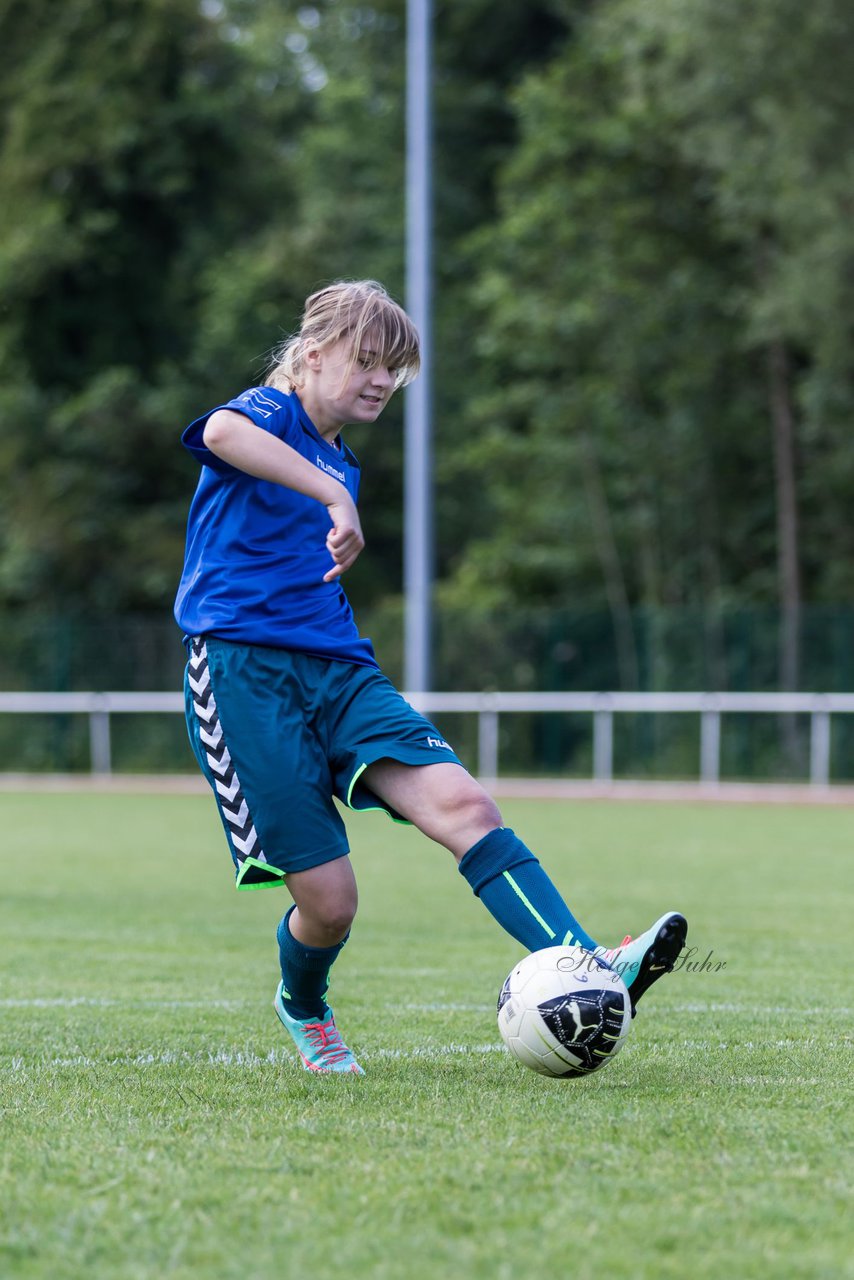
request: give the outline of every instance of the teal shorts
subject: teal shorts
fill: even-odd
[[[281,884],[285,875],[330,861],[349,852],[345,826],[332,797],[354,810],[381,809],[398,821],[406,821],[366,787],[361,778],[368,766],[385,757],[411,766],[460,761],[435,727],[415,710],[377,668],[203,636],[191,638],[185,680],[186,717],[192,746],[201,767],[214,792],[236,869],[238,889],[252,889]]]

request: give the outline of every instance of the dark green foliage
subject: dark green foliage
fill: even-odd
[[[0,20],[0,41],[16,55],[2,88],[5,127],[0,162],[4,200],[0,231],[0,274],[5,300],[0,322],[0,451],[10,494],[0,516],[0,592],[8,602],[105,610],[163,606],[172,592],[181,557],[183,519],[194,473],[175,446],[180,425],[213,394],[223,395],[246,362],[246,352],[218,353],[223,384],[216,392],[200,341],[215,280],[219,288],[230,244],[244,240],[264,224],[260,202],[285,201],[290,185],[243,57],[192,2],[72,1],[68,4],[6,5]]]
[[[733,0],[667,0],[654,6],[550,0],[526,6],[443,0],[435,5],[435,398],[437,559],[443,603],[504,612],[527,606],[608,613],[619,684],[648,683],[645,652],[631,614],[639,607],[700,609],[713,618],[734,607],[781,604],[783,670],[809,681],[816,666],[803,652],[805,606],[849,601],[854,593],[852,296],[854,253],[850,208],[854,74],[849,7],[840,0],[760,0],[746,11]],[[405,2],[158,0],[0,0],[5,72],[0,88],[0,471],[0,604],[45,611],[169,613],[195,471],[176,443],[191,416],[263,375],[266,351],[296,323],[305,293],[333,277],[377,276],[403,296]],[[350,435],[365,468],[362,506],[369,546],[348,583],[356,605],[391,608],[400,584],[402,414],[396,404],[376,431]]]

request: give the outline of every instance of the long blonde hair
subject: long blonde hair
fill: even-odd
[[[347,337],[351,342],[351,352],[342,383],[346,383],[360,354],[369,351],[370,367],[386,366],[395,372],[395,390],[410,382],[417,376],[420,366],[420,345],[417,330],[405,312],[390,296],[382,285],[373,280],[335,282],[313,293],[306,301],[299,332],[284,341],[273,353],[266,380],[267,384],[285,391],[298,390],[304,381],[304,354],[311,349],[321,350]]]

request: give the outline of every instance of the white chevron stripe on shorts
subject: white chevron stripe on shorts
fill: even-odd
[[[229,751],[225,743],[211,682],[204,637],[193,637],[188,678],[201,741],[206,745],[206,758],[214,777],[215,790],[220,799],[220,810],[238,865],[251,855],[258,862],[267,861],[259,842],[258,836]]]

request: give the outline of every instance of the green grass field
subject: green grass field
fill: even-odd
[[[0,1278],[185,1280],[504,1278],[733,1277],[737,1280],[854,1275],[851,1258],[850,970],[854,810],[507,802],[503,814],[543,859],[592,934],[611,944],[673,905],[688,913],[696,956],[726,968],[673,974],[648,994],[623,1053],[598,1076],[575,1082],[546,1081],[515,1065],[500,1047],[494,1013],[497,990],[520,950],[493,925],[441,850],[376,814],[349,823],[362,898],[357,925],[336,970],[332,996],[340,1026],[368,1071],[363,1079],[309,1077],[298,1068],[270,1006],[277,978],[274,927],[288,900],[282,890],[237,895],[211,800],[192,796],[3,794],[2,811],[2,1128],[0,1132]]]

